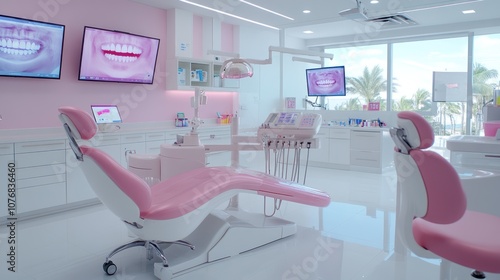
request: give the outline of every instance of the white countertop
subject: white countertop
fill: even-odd
[[[464,135],[459,136],[454,136],[449,138],[446,143],[446,146],[450,151],[461,152],[490,153],[495,154],[500,154],[500,140],[496,140],[495,137],[480,136]]]

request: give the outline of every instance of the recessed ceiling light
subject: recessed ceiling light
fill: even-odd
[[[370,3],[373,4],[377,4],[380,2],[377,0],[371,0]]]
[[[465,10],[461,12],[464,14],[472,14],[476,13],[475,10]]]
[[[309,10],[303,10],[303,13],[307,14],[312,12]]]
[[[313,34],[314,32],[310,30],[307,30],[302,32],[305,34]]]

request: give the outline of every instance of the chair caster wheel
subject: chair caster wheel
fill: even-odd
[[[103,263],[103,269],[106,273],[108,275],[113,275],[115,274],[117,270],[117,266],[111,261],[110,261]]]

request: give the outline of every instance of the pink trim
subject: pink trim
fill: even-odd
[[[408,119],[413,123],[416,128],[420,138],[420,147],[417,148],[426,149],[432,146],[434,142],[434,133],[430,125],[422,116],[417,113],[409,111],[404,111],[399,113],[398,112],[398,117],[402,119]]]
[[[67,115],[75,126],[80,134],[81,138],[84,140],[88,140],[92,138],[97,132],[97,127],[94,120],[92,116],[85,112],[79,109],[72,107],[61,107],[58,109],[61,114]]]
[[[254,191],[258,194],[304,204],[322,207],[329,205],[330,201],[329,195],[323,192],[297,184],[272,177],[265,174],[241,169],[236,169],[228,167],[213,167],[211,168],[200,168],[176,176],[151,187],[152,197],[153,201],[150,209],[141,212],[141,217],[154,220],[159,220],[170,219],[180,217],[197,209],[215,197],[226,192],[231,190]]]
[[[457,173],[448,161],[438,154],[432,151],[412,150],[410,155],[416,163],[422,177],[426,190],[428,203],[427,212],[423,219],[436,223],[451,223],[460,219],[466,210],[467,205],[465,193],[463,192],[460,179]]]
[[[96,163],[103,171],[116,185],[119,188],[138,206],[140,211],[147,210],[151,205],[151,193],[150,188],[147,183],[133,173],[124,168],[106,153],[96,148],[85,146],[79,146],[83,154],[93,159]],[[103,188],[111,186],[100,186]],[[89,176],[93,176],[90,173]]]
[[[444,225],[427,222],[425,220],[418,218],[413,221],[413,233],[416,241],[419,245],[440,256],[457,264],[482,271],[494,273],[500,273],[500,244],[499,240],[500,230],[500,218],[489,214],[471,211],[467,211],[461,219],[454,223]]]

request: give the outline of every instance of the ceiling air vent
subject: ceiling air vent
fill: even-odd
[[[385,27],[389,27],[406,26],[415,25],[418,23],[404,15],[400,14],[395,14],[397,15],[392,15],[373,18],[370,18],[365,21],[370,22],[380,23]]]

